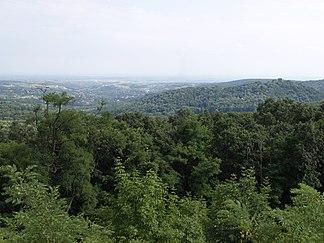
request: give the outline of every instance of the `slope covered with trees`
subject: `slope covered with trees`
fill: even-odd
[[[263,102],[268,98],[272,97],[277,99],[288,98],[301,102],[315,102],[324,99],[324,91],[318,88],[324,86],[324,81],[311,82],[304,82],[288,81],[279,79],[270,81],[266,80],[257,81],[249,80],[244,80],[240,83],[234,82],[230,82],[226,84],[220,84],[212,86],[202,87],[194,87],[175,90],[147,96],[131,104],[120,109],[121,112],[128,111],[134,112],[137,111],[148,114],[161,115],[172,114],[182,108],[187,108],[191,109],[196,113],[200,113],[204,110],[215,111],[233,111],[237,112],[248,111],[255,111],[258,105]]]
[[[306,242],[321,242],[324,236],[323,224],[324,206],[323,194],[324,176],[324,104],[317,108],[288,99],[279,100],[269,99],[259,105],[255,112],[245,113],[204,112],[198,116],[190,110],[183,109],[168,117],[154,117],[136,113],[114,115],[99,109],[97,115],[65,108],[74,99],[66,93],[48,93],[43,97],[44,105],[34,110],[34,116],[27,121],[14,123],[1,133],[0,154],[1,193],[0,197],[0,241],[7,242]]]

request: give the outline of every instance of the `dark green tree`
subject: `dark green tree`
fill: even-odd
[[[219,172],[220,159],[211,156],[210,146],[212,135],[207,126],[205,126],[199,121],[197,116],[191,110],[181,110],[175,115],[170,118],[170,122],[174,128],[174,131],[172,135],[175,144],[167,158],[173,168],[178,174],[178,180],[177,189],[180,194],[184,194],[191,191],[194,195],[201,196],[203,195],[208,196],[216,176]]]

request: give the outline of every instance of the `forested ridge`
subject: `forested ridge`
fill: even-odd
[[[12,81],[0,80],[0,120],[25,120],[33,113],[33,109],[36,105],[40,105],[43,92],[55,92],[59,93],[65,91],[75,98],[74,102],[69,105],[69,109],[75,109],[95,113],[97,104],[103,101],[107,103],[104,109],[115,114],[134,112],[139,112],[150,115],[170,115],[183,108],[188,108],[198,114],[206,110],[211,112],[215,111],[236,112],[250,112],[255,111],[259,104],[271,97],[277,99],[289,98],[299,102],[304,102],[317,105],[318,102],[324,99],[324,80],[302,81],[292,81],[279,79],[275,80],[267,79],[245,79],[226,82],[218,82],[206,83],[207,81],[192,80],[187,82],[171,81],[165,83],[154,81],[149,82],[144,80],[104,80],[100,82],[94,81],[62,81],[50,82]]]
[[[104,103],[98,105],[96,115],[67,108],[74,98],[64,93],[48,93],[43,96],[43,105],[34,107],[32,117],[25,121],[14,121],[1,126],[0,133],[1,196],[0,205],[0,242],[322,242],[324,237],[324,199],[323,195],[324,175],[324,102],[319,106],[312,106],[289,99],[266,99],[258,105],[256,111],[239,113],[205,110],[198,115],[189,109],[182,109],[169,116],[148,116],[141,113],[128,113],[113,115],[103,109]]]
[[[173,90],[156,94],[152,94],[119,108],[119,112],[130,112],[139,111],[143,113],[157,115],[167,115],[172,114],[176,111],[184,107],[192,110],[196,113],[200,113],[205,110],[213,111],[238,112],[248,112],[255,111],[259,104],[263,102],[268,98],[272,97],[278,99],[289,98],[299,102],[316,102],[324,99],[324,80],[302,82],[277,79],[279,80],[243,80],[221,83],[205,86],[192,87]]]
[[[41,104],[40,96],[47,92],[55,92],[59,93],[65,91],[75,98],[74,102],[70,104],[70,108],[92,112],[96,110],[96,105],[102,101],[107,102],[109,111],[114,111],[117,104],[126,103],[143,96],[148,93],[156,93],[168,90],[199,85],[200,81],[190,80],[182,81],[176,78],[174,81],[168,80],[163,81],[152,78],[151,79],[136,77],[138,78],[130,77],[126,78],[118,77],[108,77],[104,78],[94,77],[90,79],[86,77],[79,77],[80,79],[73,78],[69,79],[61,77],[63,79],[53,79],[53,81],[50,76],[43,79],[36,78],[34,79],[25,78],[16,80],[8,79],[10,80],[0,80],[0,120],[16,120],[27,119],[32,112],[33,106]]]

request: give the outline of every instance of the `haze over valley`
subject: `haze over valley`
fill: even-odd
[[[224,82],[216,82],[211,78],[207,79],[189,78],[185,80],[170,77],[166,78],[157,77],[145,78],[141,77],[125,78],[106,78],[76,77],[65,80],[58,80],[46,78],[32,77],[28,79],[21,77],[17,80],[0,80],[0,99],[1,119],[28,118],[36,105],[43,104],[42,96],[51,92],[60,93],[64,91],[76,99],[69,107],[96,113],[96,108],[102,101],[106,103],[104,109],[114,113],[131,112],[141,112],[152,115],[165,115],[172,114],[183,108],[189,108],[198,113],[205,110],[214,111],[254,111],[259,104],[269,98],[290,98],[297,101],[312,103],[320,101],[324,96],[324,80],[310,81],[290,81],[279,79],[248,79]]]

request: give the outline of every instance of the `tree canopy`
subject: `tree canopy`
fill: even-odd
[[[206,111],[199,115],[188,109],[182,109],[170,116],[149,116],[139,113],[129,113],[114,115],[101,109],[95,114],[65,108],[73,99],[66,93],[50,93],[44,96],[44,105],[34,110],[34,116],[26,121],[14,122],[1,131],[0,154],[1,189],[0,202],[0,241],[5,242],[321,242],[324,234],[323,227],[324,143],[324,111],[321,107],[315,107],[288,99],[277,100],[269,99],[259,105],[255,112],[241,113],[210,112]]]

